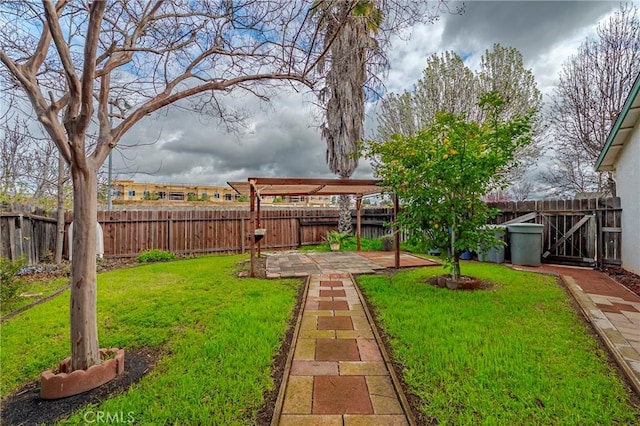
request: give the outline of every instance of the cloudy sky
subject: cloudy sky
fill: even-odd
[[[230,133],[215,120],[208,120],[184,110],[171,109],[138,123],[122,140],[121,145],[146,144],[137,148],[128,148],[115,153],[113,158],[114,172],[118,178],[132,178],[139,181],[180,183],[223,184],[228,181],[244,181],[250,176],[306,177],[334,178],[325,162],[325,145],[315,124],[311,99],[303,94],[285,93],[264,106],[253,98],[231,99],[231,103],[243,106],[251,115],[241,132]],[[555,86],[562,63],[572,54],[586,37],[593,34],[598,23],[618,8],[619,3],[612,1],[465,1],[465,13],[461,15],[443,15],[436,24],[416,26],[406,33],[394,38],[388,54],[391,66],[384,81],[388,91],[399,92],[412,87],[420,77],[428,56],[451,49],[464,57],[472,69],[476,67],[484,50],[496,43],[517,48],[522,52],[526,67],[532,69],[539,87],[546,99]],[[375,129],[376,104],[367,106],[367,130]],[[361,160],[354,177],[367,178],[372,176],[370,166]]]

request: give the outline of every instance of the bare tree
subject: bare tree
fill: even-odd
[[[576,54],[564,63],[557,88],[553,92],[548,118],[552,130],[553,142],[552,148],[555,153],[555,164],[551,171],[545,174],[545,180],[556,190],[566,192],[607,191],[610,184],[608,176],[596,173],[594,166],[613,124],[619,115],[628,94],[640,70],[640,22],[636,5],[625,4],[608,19],[597,27],[597,37],[585,40]]]
[[[509,187],[507,191],[510,199],[517,201],[523,201],[528,199],[531,195],[534,189],[534,185],[531,179],[522,179],[515,184]]]
[[[56,195],[57,178],[55,169],[57,149],[50,139],[40,136],[36,136],[38,130],[32,131],[28,123],[29,119],[14,113],[10,110],[0,122],[0,190],[5,201],[23,201],[41,207],[49,207],[50,199]]]
[[[16,119],[12,120],[7,118],[3,125],[3,135],[0,141],[0,190],[4,198],[8,201],[17,198],[23,191],[24,184],[22,180],[23,173],[28,166],[28,146],[24,139],[28,137],[24,131],[24,124]]]
[[[377,139],[382,142],[394,134],[413,134],[434,122],[436,113],[440,111],[463,115],[466,119],[484,121],[482,110],[477,105],[482,94],[492,91],[497,91],[506,103],[499,118],[504,121],[517,116],[533,114],[532,126],[535,139],[541,132],[541,124],[538,115],[542,105],[542,99],[531,70],[524,67],[522,55],[517,49],[495,44],[491,50],[486,50],[482,57],[479,70],[475,73],[468,68],[461,57],[454,52],[446,52],[440,56],[435,54],[428,58],[423,74],[413,91],[407,91],[401,95],[390,93],[380,103],[380,112],[378,116]],[[529,166],[537,158],[539,151],[537,140],[517,152],[516,157],[523,166]],[[520,169],[511,171],[510,179],[514,180],[524,172]]]
[[[0,9],[6,23],[0,38],[0,60],[4,66],[3,79],[4,88],[19,87],[27,96],[39,120],[70,167],[73,185],[74,226],[71,289],[71,369],[85,369],[100,362],[96,310],[96,260],[93,251],[96,241],[95,224],[97,213],[97,174],[108,155],[128,130],[148,114],[186,98],[192,98],[201,111],[225,117],[219,96],[238,89],[268,100],[269,89],[279,84],[297,84],[313,87],[317,63],[331,46],[323,42],[307,2],[248,0],[244,2],[214,2],[203,0],[165,2],[130,1],[54,2],[45,0],[40,6],[30,2],[2,3]],[[119,100],[126,106],[113,113],[119,121],[110,125],[109,101]],[[97,140],[94,146],[90,146],[87,135],[93,131],[92,122],[96,123]],[[68,44],[64,35],[70,31],[81,35]]]

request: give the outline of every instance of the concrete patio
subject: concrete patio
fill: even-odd
[[[267,258],[266,262],[267,278],[305,277],[314,274],[341,273],[364,274],[374,273],[394,266],[394,252],[289,252],[263,253]],[[400,253],[400,267],[437,266],[437,262],[408,253]]]

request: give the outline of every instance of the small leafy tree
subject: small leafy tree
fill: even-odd
[[[514,154],[516,150],[530,142],[530,116],[516,116],[502,122],[499,118],[505,103],[496,92],[489,92],[482,97],[479,105],[490,118],[481,124],[474,121],[465,121],[464,116],[447,113],[438,113],[434,123],[412,136],[394,135],[386,142],[368,142],[365,146],[365,156],[373,160],[374,168],[377,175],[384,180],[384,184],[394,190],[402,201],[402,208],[398,216],[399,226],[408,231],[413,243],[426,248],[438,248],[444,261],[450,269],[452,280],[458,280],[460,275],[459,255],[466,249],[474,249],[479,246],[490,248],[500,244],[493,231],[483,228],[489,218],[497,215],[497,210],[491,209],[480,198],[493,190],[506,187],[505,173],[515,165]]]

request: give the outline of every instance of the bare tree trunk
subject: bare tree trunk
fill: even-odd
[[[339,204],[340,210],[339,214],[338,231],[344,233],[352,234],[352,223],[351,212],[350,199],[349,195],[340,195],[339,200]]]
[[[64,231],[65,223],[64,218],[65,214],[64,203],[65,198],[64,189],[64,170],[65,162],[62,154],[59,154],[58,161],[57,199],[57,211],[56,234],[56,244],[54,260],[55,264],[60,264],[62,260],[64,240]]]
[[[460,272],[459,255],[455,249],[456,233],[456,221],[454,215],[453,220],[453,225],[451,229],[451,240],[450,238],[451,246],[452,265],[451,272],[451,277],[453,281],[459,281]]]
[[[72,370],[85,369],[100,362],[97,327],[97,315],[96,302],[97,298],[96,267],[96,231],[97,209],[97,170],[88,164],[86,168],[82,168],[72,165],[71,172],[73,183],[74,226],[72,246],[71,295],[70,309],[71,315],[71,346]]]

